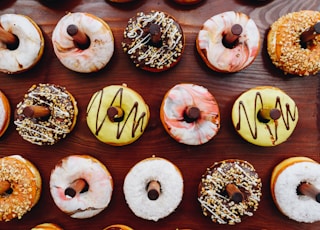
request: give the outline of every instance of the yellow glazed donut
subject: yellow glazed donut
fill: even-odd
[[[64,230],[61,227],[53,223],[42,223],[44,224],[40,224],[32,228],[31,230]]]
[[[220,127],[220,114],[218,105],[214,97],[207,89],[202,86],[184,83],[185,84],[178,84],[169,90],[164,97],[160,110],[160,117],[164,127],[171,137],[181,143],[189,145],[198,145],[206,143],[216,135]]]
[[[298,121],[298,109],[293,99],[292,99],[284,92],[278,88],[270,86],[260,86],[248,90],[240,95],[234,103],[232,110],[232,121],[235,129],[245,140],[253,144],[261,146],[274,146],[282,143],[287,140],[294,130]]]
[[[169,215],[178,207],[182,199],[184,186],[183,183],[183,178],[179,169],[172,163],[164,158],[156,157],[150,157],[139,162],[129,170],[125,178],[123,188],[126,201],[129,207],[134,213],[137,216],[144,219],[156,221]]]
[[[52,84],[39,84],[37,85],[33,85],[24,96],[23,100],[18,104],[15,113],[15,120],[14,122],[17,127],[17,130],[23,139],[33,144],[42,145],[53,145],[63,138],[72,131],[76,123],[78,111],[77,103],[71,93],[67,91],[65,87]]]
[[[115,224],[110,226],[109,226],[103,229],[104,230],[134,230],[130,227],[122,224]]]
[[[206,21],[199,32],[196,40],[196,44],[198,52],[208,67],[215,71],[222,72],[237,72],[250,65],[254,60],[259,52],[260,44],[260,34],[255,22],[246,15],[239,12],[229,11],[214,16]]]
[[[103,211],[109,204],[113,190],[113,180],[107,168],[98,160],[93,157],[86,155],[72,155],[62,159],[51,172],[50,181],[50,190],[53,200],[60,210],[68,214],[73,218],[81,219],[93,217]]]
[[[9,102],[7,98],[4,93],[0,90],[0,137],[2,136],[7,129],[9,125],[10,121],[11,110]]]
[[[261,191],[262,185],[261,180],[254,168],[249,162],[243,160],[233,159],[229,159],[220,162],[216,162],[210,167],[206,171],[202,176],[198,191],[198,200],[200,203],[204,215],[210,217],[212,221],[216,223],[233,225],[241,222],[244,217],[252,216],[253,212],[257,210],[262,195]]]
[[[281,17],[275,22],[271,26],[270,30],[267,37],[267,49],[270,57],[274,65],[282,70],[286,73],[303,76],[312,75],[316,74],[320,69],[320,36],[314,36],[320,33],[320,24],[316,24],[320,21],[320,11],[302,10],[302,11],[290,13]],[[317,29],[317,33],[313,31]]]
[[[114,39],[113,34],[108,24],[100,18],[94,15],[87,13],[78,12],[76,13],[69,13],[60,19],[55,28],[52,35],[52,40],[55,54],[64,66],[76,72],[86,73],[95,72],[105,67],[112,57],[114,50]]]
[[[277,165],[274,168],[272,173],[270,187],[273,200],[280,211],[289,218],[298,222],[311,223],[320,221],[320,164],[317,162],[307,157],[291,157],[282,161]]]
[[[43,54],[44,48],[44,38],[42,32],[36,23],[29,17],[24,15],[16,14],[2,14],[0,17],[0,71],[6,73],[11,74],[23,72],[33,67],[41,58]]]
[[[164,12],[158,11],[153,11],[149,12],[139,12],[136,16],[129,19],[127,26],[124,32],[124,37],[122,43],[123,50],[126,53],[136,66],[144,70],[152,72],[159,72],[167,70],[175,66],[180,60],[184,50],[185,38],[182,29],[177,21],[170,15]]]
[[[146,128],[149,120],[150,115],[148,106],[139,94],[125,85],[112,85],[104,88],[93,95],[87,107],[87,123],[90,130],[95,135],[97,139],[107,144],[118,146],[130,144],[138,139],[142,135]]]
[[[42,181],[39,172],[35,166],[28,160],[19,155],[13,155],[0,158],[0,205],[1,209],[0,214],[0,221],[9,221],[15,218],[21,219],[24,215],[34,207],[40,198]]]

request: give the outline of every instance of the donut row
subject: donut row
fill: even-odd
[[[237,72],[249,66],[256,58],[260,49],[260,35],[259,30],[254,21],[245,14],[240,12],[228,11],[213,16],[205,21],[196,38],[196,47],[200,56],[209,68],[215,71],[225,73]],[[122,46],[123,50],[137,67],[150,72],[162,72],[175,66],[181,59],[185,45],[185,36],[179,23],[169,14],[159,11],[151,11],[149,12],[139,12],[133,17],[129,19],[123,35]],[[88,13],[77,12],[68,13],[60,19],[52,33],[52,42],[55,54],[63,65],[70,70],[82,73],[98,72],[108,64],[114,53],[114,39],[112,31],[108,24],[103,19]],[[316,11],[305,10],[297,12],[293,12],[283,16],[271,25],[267,38],[267,50],[271,60],[275,66],[290,74],[304,76],[316,74],[320,68],[319,42],[320,24],[320,13]],[[35,22],[27,16],[15,14],[5,14],[0,16],[0,58],[7,60],[0,63],[0,71],[11,74],[26,71],[35,65],[41,58],[44,48],[44,40],[41,30]]]
[[[209,217],[214,223],[234,225],[241,222],[245,218],[253,215],[258,208],[262,195],[262,182],[253,165],[244,160],[228,159],[213,164],[205,170],[201,178],[198,189],[198,199],[203,215]],[[103,163],[90,155],[70,155],[60,160],[51,172],[50,179],[50,190],[53,201],[59,209],[73,218],[81,219],[90,218],[100,213],[107,208],[111,200],[113,191],[113,180],[111,174]],[[157,221],[168,216],[176,210],[182,200],[184,191],[184,180],[181,171],[175,164],[168,160],[160,157],[152,156],[137,163],[131,168],[125,177],[123,185],[123,190],[126,202],[131,210],[137,217],[148,220]],[[280,211],[290,219],[300,222],[310,223],[320,221],[320,164],[307,157],[291,157],[284,160],[274,167],[271,178],[270,187],[273,200]],[[42,181],[38,169],[28,160],[19,155],[13,155],[0,158],[0,185],[1,221],[9,221],[15,218],[20,219],[36,205],[41,195]]]
[[[275,146],[282,143],[288,139],[294,130],[298,121],[298,109],[293,99],[279,88],[268,86],[261,86],[247,90],[238,97],[234,103],[232,110],[232,121],[235,129],[246,141],[259,146]],[[78,112],[77,102],[70,92],[64,87],[46,83],[32,86],[17,105],[14,114],[14,123],[18,132],[23,139],[37,145],[52,145],[64,138],[72,131],[76,123]],[[131,144],[143,134],[147,127],[150,116],[149,108],[140,94],[124,84],[107,86],[93,94],[87,106],[86,115],[87,125],[94,136],[100,141],[109,145],[120,146]],[[203,86],[187,83],[182,83],[174,86],[165,94],[160,107],[160,118],[164,128],[169,135],[178,142],[187,145],[200,145],[206,143],[216,136],[220,128],[220,112],[218,104],[213,95]],[[0,90],[0,134],[4,133],[10,122],[11,111],[8,100]]]

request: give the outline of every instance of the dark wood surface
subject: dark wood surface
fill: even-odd
[[[111,4],[104,0],[65,0],[58,4],[49,5],[33,0],[23,0],[11,1],[0,1],[0,13],[17,13],[30,16],[41,28],[45,37],[45,52],[39,64],[29,71],[18,75],[0,74],[0,88],[7,95],[13,110],[31,85],[41,83],[55,83],[66,87],[78,101],[79,113],[77,124],[72,133],[54,146],[37,146],[25,141],[18,135],[12,120],[7,132],[0,140],[0,157],[18,153],[33,162],[38,168],[42,176],[43,188],[40,200],[36,206],[20,220],[13,220],[7,223],[0,223],[0,229],[28,229],[42,222],[54,222],[66,229],[101,229],[116,222],[126,224],[136,229],[174,229],[179,228],[204,229],[320,229],[320,223],[303,224],[290,220],[278,211],[271,198],[269,184],[272,169],[279,161],[292,156],[307,156],[319,161],[318,102],[319,76],[312,76],[303,78],[295,76],[286,76],[272,65],[266,51],[266,34],[270,25],[281,16],[287,13],[304,9],[319,10],[319,0],[277,0],[259,4],[252,0],[207,0],[196,6],[182,7],[165,0],[139,1],[135,4]],[[246,160],[253,164],[262,179],[263,185],[263,195],[258,209],[253,216],[245,219],[235,227],[226,226],[213,223],[207,218],[203,216],[197,198],[197,187],[201,176],[205,169],[216,161],[224,160],[230,158],[234,158]],[[94,156],[106,165],[114,178],[114,190],[111,202],[103,212],[93,218],[81,220],[70,218],[56,207],[51,197],[49,189],[49,179],[51,170],[60,159],[71,154],[88,154]],[[246,142],[236,134],[231,122],[231,109],[234,101],[243,90],[262,85],[272,85],[280,88],[295,100],[299,108],[300,118],[296,129],[287,142],[275,147],[258,147]],[[195,39],[203,22],[213,15],[230,10],[241,11],[254,19],[261,33],[261,45],[260,52],[253,64],[243,71],[232,74],[219,74],[208,69],[197,54],[195,47]],[[186,48],[180,63],[169,71],[154,74],[142,71],[135,67],[121,49],[122,34],[128,19],[139,11],[146,11],[152,9],[164,11],[172,15],[180,22],[186,37]],[[151,117],[147,129],[140,139],[131,145],[120,147],[109,146],[98,141],[91,133],[87,126],[85,116],[86,107],[93,93],[108,85],[125,83],[141,94],[150,107]],[[111,26],[115,39],[115,52],[110,63],[100,72],[89,74],[81,74],[70,71],[60,64],[53,52],[51,37],[53,29],[60,18],[67,12],[88,12],[103,18]],[[139,161],[152,155],[167,158],[178,166],[183,174],[185,187],[183,200],[174,213],[167,217],[156,222],[144,220],[135,216],[126,204],[122,188],[124,178],[131,167]],[[213,140],[201,146],[188,146],[177,143],[164,131],[159,116],[159,108],[165,92],[174,85],[183,82],[188,82],[202,85],[209,89],[218,101],[221,112],[221,130]]]

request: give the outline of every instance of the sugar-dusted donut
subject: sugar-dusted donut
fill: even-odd
[[[44,48],[44,38],[41,30],[39,27],[29,16],[17,14],[2,14],[0,17],[0,72],[11,74],[20,73],[30,69],[38,63],[41,58],[43,54]]]
[[[202,176],[198,191],[198,201],[199,201],[204,215],[210,217],[211,220],[216,223],[233,225],[241,222],[244,217],[252,216],[258,208],[262,195],[261,191],[262,185],[261,180],[254,168],[249,162],[243,160],[231,159],[230,159],[219,162],[215,162],[211,167],[207,168],[205,172]]]
[[[291,157],[282,161],[274,167],[271,178],[271,182],[270,185],[272,197],[278,209],[289,218],[298,222],[312,223],[315,222],[320,221],[320,164],[312,159],[305,157]]]
[[[184,188],[182,175],[179,169],[171,162],[163,158],[157,157],[151,157],[143,160],[134,165],[127,174],[125,178],[123,188],[126,201],[129,207],[135,215],[143,219],[156,221],[169,215],[177,208],[181,201],[183,196],[183,190]]]
[[[113,190],[113,180],[108,170],[100,161],[93,157],[88,155],[72,155],[62,159],[51,172],[50,181],[50,191],[53,199],[58,208],[72,217],[80,219],[89,218],[98,214],[104,210],[109,204]]]
[[[130,18],[124,32],[124,37],[122,42],[122,46],[125,53],[127,53],[129,57],[137,67],[141,68],[141,69],[153,72],[159,72],[167,70],[176,65],[180,60],[184,51],[185,39],[182,29],[178,22],[170,15],[164,12],[158,11],[153,11],[149,12],[140,12],[134,17]]]
[[[270,86],[261,86],[253,88],[246,91],[239,96],[234,103],[232,110],[232,121],[235,129],[245,140],[253,144],[261,146],[273,146],[281,144],[288,139],[296,127],[298,120],[298,109],[293,99],[288,96],[285,92],[278,88]]]
[[[184,83],[182,84],[177,84],[167,92],[163,99],[160,110],[160,118],[165,129],[169,134],[172,137],[179,142],[188,145],[198,145],[206,143],[216,135],[220,127],[220,114],[218,105],[213,95],[205,87],[193,84]]]
[[[60,19],[53,31],[52,40],[55,54],[64,66],[74,71],[84,73],[96,72],[105,67],[112,57],[114,50],[114,39],[113,34],[108,24],[102,19],[92,14],[80,12],[69,13]]]
[[[107,144],[118,146],[130,144],[138,139],[144,132],[148,123],[150,115],[149,108],[142,97],[137,92],[123,84],[124,85],[110,85],[95,93],[92,97],[87,107],[87,123],[89,128],[97,139]]]
[[[8,99],[4,93],[0,90],[0,137],[4,134],[8,127],[10,122],[11,114],[11,108]]]
[[[19,155],[13,155],[0,158],[0,205],[1,209],[0,214],[0,221],[9,221],[15,218],[20,219],[36,205],[40,197],[42,189],[42,182],[40,174],[38,170],[35,165],[28,160],[23,157]]]
[[[31,229],[32,230],[64,230],[61,227],[56,224],[52,223],[41,223],[43,224],[39,224]]]
[[[315,36],[320,33],[320,11],[303,10],[302,11],[289,13],[281,17],[272,24],[267,36],[267,50],[274,65],[282,70],[286,73],[303,76],[314,75],[320,70],[320,36]]]
[[[222,72],[238,72],[251,64],[255,59],[259,51],[260,45],[260,33],[254,21],[245,14],[240,12],[229,11],[227,12],[221,13],[212,17],[205,22],[200,30],[196,39],[196,46],[199,54],[208,67],[215,71]]]
[[[48,84],[43,84],[33,85],[24,96],[23,100],[17,104],[15,115],[15,119],[14,123],[19,134],[26,140],[33,144],[42,145],[53,145],[72,131],[75,126],[78,112],[77,103],[75,99],[70,92],[67,91],[66,88],[61,86],[47,83]]]
[[[122,224],[113,224],[115,225],[111,225],[103,229],[104,230],[134,230],[130,227]]]

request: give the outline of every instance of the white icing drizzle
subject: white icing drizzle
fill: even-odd
[[[143,63],[151,67],[161,68],[175,62],[177,57],[181,55],[183,43],[183,38],[182,34],[172,18],[169,18],[165,13],[156,11],[158,12],[152,12],[148,14],[139,13],[135,20],[131,19],[129,21],[128,26],[124,34],[128,38],[132,40],[131,44],[128,45],[123,42],[123,46],[132,59],[135,59],[139,62],[135,64]],[[148,34],[143,37],[144,29],[149,23],[153,23],[159,25],[161,29],[162,36],[161,37],[163,41],[168,41],[162,45],[162,46],[158,48],[147,44],[151,41],[151,36],[152,35]],[[143,51],[139,51],[143,49]]]

